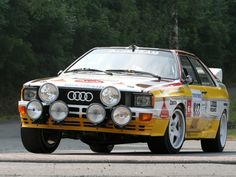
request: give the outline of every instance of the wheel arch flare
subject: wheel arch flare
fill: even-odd
[[[191,116],[191,106],[192,102],[191,91],[184,85],[180,85],[182,86],[174,86],[169,88],[169,87],[161,89],[149,91],[154,95],[155,99],[154,104],[154,109],[158,110],[156,115],[153,116],[156,117],[163,119],[167,119],[172,115],[174,110],[179,107],[182,109],[183,113],[185,116],[185,118],[187,118]]]

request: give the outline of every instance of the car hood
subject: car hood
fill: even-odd
[[[143,92],[148,92],[159,87],[178,84],[181,82],[177,80],[173,81],[174,80],[159,80],[158,78],[139,76],[131,74],[132,75],[116,75],[92,74],[86,74],[70,73],[66,73],[68,74],[63,74],[57,77],[46,78],[30,81],[24,84],[24,86],[38,86],[38,87],[46,83],[50,83],[55,84],[57,87],[74,88],[99,89],[102,89],[108,86],[113,86],[117,88],[122,91]]]

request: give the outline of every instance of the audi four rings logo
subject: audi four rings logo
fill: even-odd
[[[91,102],[93,99],[93,94],[90,92],[85,92],[81,91],[83,92],[77,91],[70,91],[69,93],[68,91],[67,98],[71,101],[82,101]]]

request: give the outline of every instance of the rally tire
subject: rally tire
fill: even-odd
[[[99,153],[109,153],[113,150],[114,146],[115,145],[104,145],[98,144],[100,145],[97,144],[95,145],[89,145],[91,150],[94,152]]]
[[[226,143],[227,133],[227,116],[226,112],[224,112],[221,117],[219,126],[217,132],[216,137],[213,139],[202,139],[201,141],[201,145],[203,152],[222,152],[224,148]]]
[[[181,108],[176,108],[170,118],[170,120],[164,136],[162,137],[157,137],[151,138],[148,142],[148,146],[150,150],[152,153],[163,154],[175,154],[179,152],[184,142],[185,134],[186,130],[186,126],[185,117],[183,112]]]
[[[50,153],[54,152],[57,148],[60,142],[61,138],[61,132],[56,130],[37,129],[27,128],[21,128],[21,139],[24,146],[27,151],[34,153]]]

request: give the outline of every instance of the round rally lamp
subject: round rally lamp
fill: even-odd
[[[49,113],[52,119],[56,122],[60,122],[64,120],[67,116],[69,112],[69,110],[66,104],[62,101],[56,101],[50,105],[49,109]]]
[[[27,115],[34,121],[38,119],[39,119],[42,114],[43,110],[43,106],[42,106],[41,102],[40,102],[37,100],[33,100],[31,101],[27,104],[26,111]]]
[[[112,114],[111,113],[112,120],[114,123],[120,127],[124,127],[126,125],[130,122],[132,118],[132,114],[130,109],[128,107],[120,105],[120,106],[117,107],[113,109]]]
[[[94,103],[90,105],[87,109],[86,115],[88,120],[91,122],[95,125],[96,125],[104,121],[106,114],[105,108],[100,104],[96,103]]]
[[[121,96],[120,92],[117,88],[110,86],[109,86],[105,88],[100,92],[100,99],[103,104],[109,107],[115,106],[116,105],[120,102]]]
[[[59,95],[59,91],[57,87],[54,84],[50,83],[46,83],[42,85],[39,89],[39,90],[38,94],[41,100],[46,103],[49,104],[53,102],[57,99]]]

